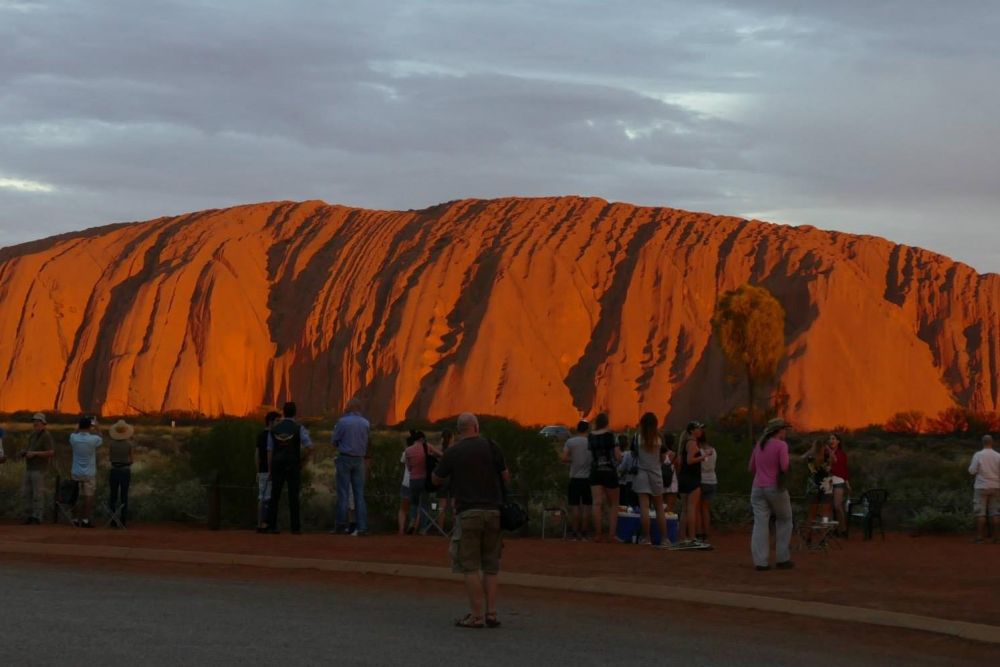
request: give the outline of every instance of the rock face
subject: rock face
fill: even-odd
[[[715,417],[742,403],[745,389],[726,383],[726,362],[712,339],[710,320],[718,294],[746,282],[759,283],[773,292],[786,308],[788,353],[780,377],[790,396],[789,417],[803,427],[855,426],[884,421],[896,411],[917,410],[932,414],[957,403],[981,410],[1000,410],[1000,274],[983,275],[937,254],[876,238],[581,198],[462,200],[418,211],[379,212],[313,202],[260,204],[90,230],[0,250],[0,411],[46,409],[119,415],[177,410],[239,415],[294,397],[304,414],[336,413],[351,395],[361,395],[373,420],[390,424],[412,417],[439,418],[465,410],[506,415],[527,423],[568,422],[606,408],[616,425],[633,424],[649,409],[677,425],[693,417]]]

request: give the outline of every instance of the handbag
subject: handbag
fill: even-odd
[[[497,474],[501,489],[502,499],[500,510],[500,524],[502,530],[511,531],[516,531],[520,529],[529,522],[527,513],[522,506],[515,501],[509,499],[508,497],[506,484],[501,471],[498,469]],[[498,449],[497,445],[491,441],[491,444],[494,450]]]
[[[426,441],[423,441],[423,451],[425,458],[425,468],[426,474],[424,484],[425,492],[432,493],[438,490],[437,486],[433,482],[433,474],[436,468],[439,459],[429,453]]]

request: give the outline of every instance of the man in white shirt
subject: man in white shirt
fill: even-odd
[[[974,487],[974,513],[977,525],[977,543],[982,543],[986,540],[987,524],[988,520],[992,520],[993,543],[1000,543],[1000,454],[993,449],[993,438],[989,435],[985,435],[982,440],[983,448],[974,454],[969,469],[969,474],[975,476]]]

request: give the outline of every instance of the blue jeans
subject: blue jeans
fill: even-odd
[[[337,501],[335,522],[337,528],[347,527],[348,523],[349,500],[348,496],[349,492],[353,491],[356,524],[358,533],[368,533],[367,510],[364,497],[365,471],[365,458],[341,455],[336,458],[336,493]]]

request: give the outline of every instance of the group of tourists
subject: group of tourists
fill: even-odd
[[[314,447],[308,429],[297,421],[297,405],[293,402],[285,402],[281,413],[269,412],[265,417],[265,428],[258,436],[255,457],[257,474],[258,512],[258,533],[279,533],[278,513],[281,497],[286,486],[288,490],[289,526],[292,534],[301,534],[301,471],[309,463]],[[364,536],[368,534],[367,508],[365,500],[365,483],[369,460],[368,451],[370,424],[360,413],[361,403],[354,398],[348,403],[346,412],[336,423],[330,440],[336,452],[336,501],[334,509],[334,527],[331,533]]]
[[[632,438],[610,431],[608,413],[599,413],[592,424],[582,420],[562,447],[562,460],[570,467],[567,494],[569,538],[607,542],[632,541],[617,531],[621,506],[640,515],[635,542],[671,548],[708,549],[712,501],[718,487],[716,449],[708,442],[704,423],[692,420],[677,439],[668,430],[661,430],[655,413],[644,413]],[[483,504],[494,493],[490,483],[487,494],[456,496],[454,482],[447,481],[454,434],[446,429],[438,443],[431,443],[422,431],[411,431],[399,459],[402,472],[397,528],[400,534],[425,533],[430,525],[446,535],[448,512],[454,516],[452,535],[461,534],[463,509]],[[296,420],[296,403],[288,402],[280,412],[268,412],[256,445],[258,532],[279,533],[278,506],[287,486],[290,533],[301,533],[301,471],[310,460],[314,446],[307,429]],[[781,419],[772,419],[754,445],[748,466],[753,478],[750,501],[754,519],[750,551],[757,570],[770,570],[771,525],[774,524],[775,569],[791,569],[790,543],[793,530],[791,500],[784,479],[791,465],[786,437],[790,425]],[[370,422],[361,415],[361,403],[353,399],[333,429],[331,443],[336,451],[336,500],[332,533],[364,536],[369,532],[364,483],[368,474]],[[850,490],[848,459],[840,435],[832,434],[813,442],[803,459],[807,468],[808,524],[832,522],[834,534],[847,534],[847,500]],[[67,483],[73,487],[73,524],[92,528],[98,452],[105,443],[95,418],[83,416],[69,439],[73,459]],[[26,446],[15,456],[26,463],[22,486],[26,525],[42,523],[46,474],[56,452],[45,414],[35,412]],[[973,504],[978,541],[1000,537],[1000,454],[993,449],[993,437],[986,435],[968,470],[975,480]],[[118,518],[112,527],[126,527],[135,428],[120,419],[108,429],[108,512]],[[678,541],[668,540],[667,519],[676,519],[675,510],[680,511]],[[459,423],[458,443],[469,437],[471,425]],[[0,462],[7,461],[0,429]],[[430,507],[431,493],[437,495],[438,507]]]
[[[76,430],[68,436],[72,454],[70,475],[62,481],[62,489],[57,491],[57,500],[73,506],[74,515],[71,520],[76,527],[94,528],[93,514],[97,472],[97,451],[104,443],[96,418],[87,416],[80,419]],[[26,445],[16,456],[26,464],[22,484],[22,494],[25,508],[24,525],[37,525],[42,523],[44,508],[46,478],[51,461],[57,456],[45,413],[32,414],[32,431],[28,436]],[[108,503],[109,513],[116,518],[112,527],[124,527],[127,515],[128,495],[133,457],[132,439],[135,429],[120,419],[109,428],[109,443]],[[0,431],[0,463],[5,460]]]
[[[626,507],[639,513],[640,533],[635,537],[638,543],[665,547],[709,549],[708,536],[711,525],[710,505],[717,488],[716,466],[717,452],[707,440],[704,423],[691,421],[680,438],[680,447],[675,450],[675,438],[668,430],[661,431],[656,414],[647,411],[641,418],[634,436],[616,435],[609,430],[608,413],[598,413],[593,425],[583,419],[578,423],[574,434],[563,445],[562,460],[569,465],[570,477],[567,492],[569,537],[573,539],[589,539],[593,524],[593,540],[599,542],[626,542],[630,540],[618,532],[619,507]],[[667,517],[674,513],[678,497],[683,500],[678,544],[671,544],[667,538]],[[658,530],[655,534],[649,528],[653,516]],[[607,514],[607,533],[604,528],[605,510]]]

